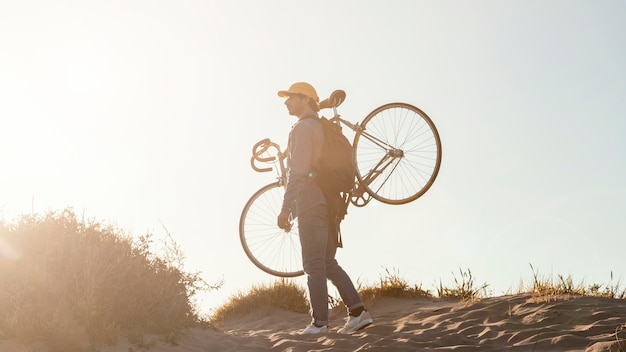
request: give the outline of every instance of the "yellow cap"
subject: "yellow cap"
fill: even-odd
[[[316,90],[309,83],[303,82],[297,82],[292,84],[288,90],[282,90],[278,92],[278,97],[287,97],[292,94],[301,94],[311,98],[317,103],[319,100]]]

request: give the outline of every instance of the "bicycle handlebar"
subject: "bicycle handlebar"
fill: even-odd
[[[253,147],[253,158],[258,161],[267,163],[276,160],[276,156],[272,156],[265,158],[260,155],[267,152],[270,147],[274,147],[278,149],[277,145],[271,142],[269,138],[266,138],[256,143]]]
[[[272,170],[272,168],[271,167],[265,168],[260,168],[255,165],[255,159],[256,158],[252,157],[250,163],[251,161],[251,167],[257,172],[268,172]]]
[[[255,162],[268,163],[273,162],[278,158],[274,155],[267,157],[263,157],[262,154],[267,153],[269,149],[273,147],[277,150],[277,154],[280,154],[280,147],[276,143],[272,142],[268,137],[254,144],[252,152],[251,165],[254,170],[258,172],[268,172],[272,170],[272,167],[265,168],[261,168],[256,166]]]

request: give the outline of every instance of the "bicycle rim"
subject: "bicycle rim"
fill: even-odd
[[[355,157],[357,169],[357,177],[360,183],[373,198],[388,204],[404,204],[412,201],[423,195],[432,185],[436,178],[440,168],[442,153],[440,137],[432,120],[421,110],[414,106],[403,103],[391,103],[379,107],[371,112],[363,121],[361,125],[363,130],[355,135],[354,141]]]
[[[256,192],[245,205],[240,218],[239,230],[241,243],[248,258],[260,269],[272,275],[283,277],[294,277],[303,275],[301,252],[298,230],[297,219],[293,221],[292,229],[287,232],[277,227],[276,221],[281,209],[284,192],[284,188],[276,182],[265,186]]]

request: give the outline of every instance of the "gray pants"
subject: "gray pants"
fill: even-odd
[[[339,265],[335,258],[337,247],[335,230],[329,231],[328,213],[325,206],[317,206],[299,215],[298,220],[299,235],[302,249],[303,269],[307,276],[307,282],[313,322],[318,325],[328,325],[328,296],[327,279],[337,288],[346,307],[350,310],[364,305],[353,283],[348,275]]]

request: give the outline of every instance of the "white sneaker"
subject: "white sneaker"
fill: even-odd
[[[339,329],[338,332],[345,334],[350,334],[356,331],[364,328],[372,324],[373,320],[370,315],[367,311],[363,311],[358,317],[349,316],[346,323],[343,328]]]
[[[312,322],[311,324],[307,325],[307,327],[301,331],[300,330],[300,334],[315,334],[326,333],[328,330],[328,326],[324,325],[320,327],[315,326]]]

